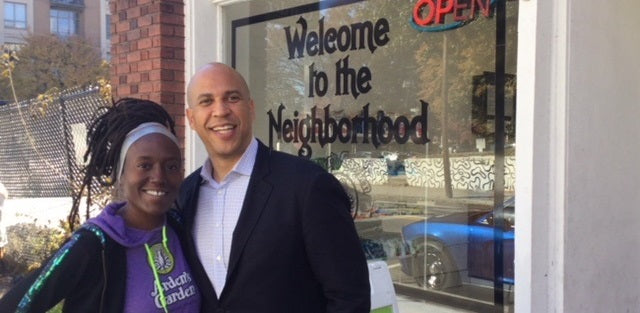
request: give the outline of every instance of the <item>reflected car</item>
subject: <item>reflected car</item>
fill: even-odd
[[[425,220],[412,223],[404,226],[402,230],[403,240],[409,248],[410,254],[401,258],[402,271],[406,274],[415,278],[417,284],[425,289],[440,290],[464,284],[492,285],[497,276],[494,270],[494,246],[495,238],[501,239],[503,244],[503,275],[497,279],[506,284],[514,284],[514,228],[515,222],[514,201],[512,197],[503,204],[503,227],[497,229],[495,224],[494,217],[496,210],[488,210],[446,214],[446,215],[430,217]]]

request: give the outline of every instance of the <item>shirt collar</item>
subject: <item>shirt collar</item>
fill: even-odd
[[[249,176],[251,175],[255,162],[258,148],[258,143],[255,137],[254,137],[249,145],[230,173],[235,173],[240,175]],[[213,168],[211,161],[208,157],[205,162],[200,171],[200,176],[208,183],[212,184],[216,184],[216,183],[212,176]]]

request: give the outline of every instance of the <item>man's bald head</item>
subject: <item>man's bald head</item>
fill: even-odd
[[[193,106],[194,102],[192,98],[196,95],[193,95],[194,85],[200,80],[204,78],[209,77],[213,75],[230,75],[239,81],[243,92],[250,98],[250,91],[246,82],[244,78],[241,74],[231,67],[223,63],[217,62],[212,62],[206,64],[198,69],[188,82],[187,89],[187,103],[189,106]]]

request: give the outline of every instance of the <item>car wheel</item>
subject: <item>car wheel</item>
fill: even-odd
[[[440,290],[454,286],[459,285],[459,276],[454,264],[447,252],[441,244],[434,242],[430,242],[422,245],[418,250],[418,263],[416,269],[417,269],[415,277],[416,281],[419,286],[427,289]]]

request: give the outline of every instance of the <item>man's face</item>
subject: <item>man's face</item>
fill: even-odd
[[[252,125],[255,118],[254,103],[250,96],[248,88],[239,74],[232,69],[221,64],[209,65],[202,69],[193,77],[189,86],[188,95],[189,106],[186,113],[191,127],[196,131],[205,145],[209,155],[212,160],[235,162],[240,159],[253,138]]]

